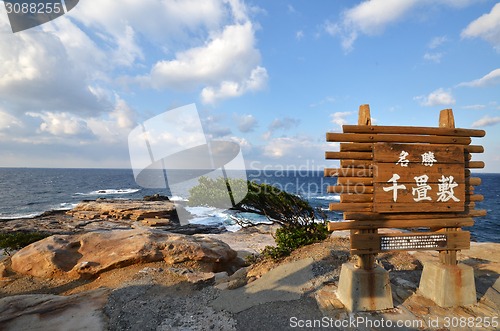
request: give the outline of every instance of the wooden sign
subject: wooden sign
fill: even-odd
[[[340,142],[340,151],[326,151],[325,158],[340,160],[340,168],[325,168],[324,175],[337,177],[337,183],[328,187],[328,192],[340,194],[340,203],[330,203],[330,210],[343,212],[344,222],[329,222],[329,230],[351,230],[351,253],[360,255],[360,266],[366,269],[373,268],[374,254],[382,251],[403,250],[440,250],[440,260],[451,265],[456,263],[456,250],[468,248],[470,244],[470,234],[460,228],[464,226],[471,226],[475,223],[473,217],[484,216],[487,211],[475,209],[475,202],[484,200],[482,196],[474,193],[474,186],[480,185],[481,179],[471,176],[471,169],[484,168],[484,161],[472,161],[472,153],[483,153],[483,146],[471,145],[472,137],[483,137],[486,131],[480,130],[455,128],[452,109],[441,110],[439,127],[372,126],[369,105],[361,105],[357,125],[343,125],[343,133],[326,133],[327,142]],[[426,228],[431,231],[383,235],[377,233],[379,228]]]
[[[464,211],[465,195],[465,173],[464,150],[463,146],[448,146],[424,144],[404,144],[378,143],[374,146],[374,166],[376,170],[373,177],[374,187],[374,200],[373,211],[378,213],[393,212],[419,212],[423,209],[430,212]]]

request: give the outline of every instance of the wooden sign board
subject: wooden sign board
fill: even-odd
[[[340,143],[340,151],[326,151],[325,158],[340,160],[340,168],[325,168],[325,176],[338,176],[336,185],[328,186],[328,192],[340,194],[340,203],[330,203],[330,210],[343,212],[344,222],[329,222],[328,230],[351,230],[351,253],[360,255],[360,266],[368,270],[373,267],[375,253],[396,250],[440,250],[440,261],[452,265],[456,263],[456,250],[469,248],[470,234],[459,227],[474,225],[473,217],[485,216],[486,210],[475,210],[475,201],[481,201],[484,197],[474,193],[474,187],[481,184],[480,178],[470,177],[471,169],[484,168],[484,161],[471,161],[472,153],[483,153],[484,149],[481,145],[471,145],[472,137],[484,137],[485,130],[455,128],[452,109],[441,110],[438,127],[386,126],[371,125],[369,105],[362,105],[359,112],[358,125],[343,125],[343,133],[327,133],[326,138],[328,142]],[[427,227],[430,232],[387,234],[377,234],[379,228],[412,228]]]
[[[374,145],[374,198],[373,211],[379,213],[410,212],[452,212],[464,211],[465,193],[465,171],[464,150],[463,146],[449,146],[422,144],[401,144],[379,143]]]

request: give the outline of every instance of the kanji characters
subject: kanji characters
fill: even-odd
[[[396,181],[400,179],[400,176],[397,174],[393,174],[393,176],[386,182],[391,182],[394,184],[390,187],[384,187],[383,190],[387,192],[391,191],[392,189],[393,193],[393,201],[396,202],[397,200],[397,190],[400,189],[406,189],[406,186],[401,184],[402,185],[398,185]]]
[[[409,160],[405,158],[410,154],[408,152],[404,151],[402,151],[399,156],[399,160],[396,163],[396,165],[399,164],[402,166],[400,167],[408,167]]]
[[[422,164],[425,166],[433,166],[434,163],[438,161],[435,158],[434,153],[429,151],[430,152],[425,152],[425,153],[421,155],[422,159]]]
[[[446,176],[442,175],[441,179],[438,179],[439,182],[438,187],[438,197],[437,201],[447,202],[451,199],[456,202],[457,202],[461,201],[456,197],[454,195],[454,188],[458,186],[458,184],[454,181],[454,177],[452,176],[444,177]]]
[[[433,189],[427,183],[427,182],[429,178],[428,176],[424,174],[424,175],[414,177],[417,187],[413,187],[412,190],[412,194],[415,196],[415,193],[418,193],[416,197],[414,197],[414,201],[418,202],[420,201],[427,200],[431,201],[432,199],[431,197],[427,196],[427,191]]]

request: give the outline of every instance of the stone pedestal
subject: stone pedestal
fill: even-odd
[[[438,305],[442,307],[450,307],[470,305],[476,303],[476,292],[473,268],[463,264],[451,265],[447,265],[437,262],[426,262],[421,277],[419,288],[419,293],[435,302]]]
[[[371,311],[388,309],[393,307],[392,293],[389,278],[388,272],[379,266],[375,266],[373,270],[366,270],[358,268],[352,263],[344,263],[342,266],[337,293],[337,297],[344,305],[348,311]]]

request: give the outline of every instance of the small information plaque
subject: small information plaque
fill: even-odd
[[[380,251],[401,250],[428,249],[446,247],[447,243],[447,236],[443,234],[435,234],[431,235],[425,235],[403,236],[380,236]]]

